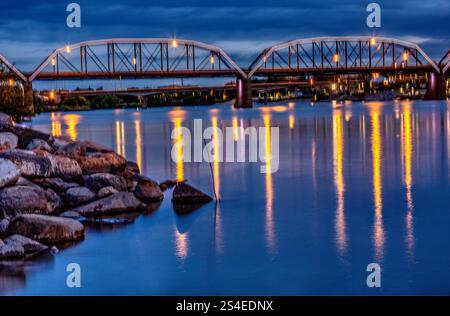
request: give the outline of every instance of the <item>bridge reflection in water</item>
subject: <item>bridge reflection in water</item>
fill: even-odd
[[[172,247],[177,258],[184,262],[200,249],[197,233],[204,237],[205,231],[198,227],[210,221],[202,217],[209,213],[214,225],[212,232],[214,254],[223,258],[235,253],[234,247],[252,241],[259,256],[263,253],[271,256],[286,255],[286,245],[293,246],[291,238],[298,244],[297,252],[303,253],[306,242],[295,237],[301,234],[313,238],[314,234],[321,234],[321,246],[332,251],[341,260],[350,260],[357,245],[366,245],[368,255],[384,264],[392,254],[387,248],[401,242],[405,256],[413,263],[418,263],[418,225],[424,224],[414,214],[421,197],[415,195],[417,180],[423,185],[439,183],[448,185],[449,177],[443,170],[448,170],[448,157],[435,148],[441,143],[450,148],[450,119],[448,106],[438,110],[428,110],[422,103],[406,102],[387,103],[370,102],[365,104],[353,103],[336,103],[333,109],[327,104],[296,103],[292,105],[259,107],[244,113],[224,107],[214,107],[200,112],[181,109],[134,111],[130,110],[64,114],[52,113],[44,121],[54,136],[65,135],[73,139],[90,139],[113,147],[120,153],[137,162],[144,174],[159,180],[174,178],[181,180],[186,178],[212,195],[212,179],[217,193],[221,200],[213,215],[208,211],[196,213],[199,220],[182,230],[176,222],[172,227],[173,241]],[[192,130],[194,118],[202,118],[204,127],[231,128],[233,141],[245,138],[244,131],[246,126],[280,127],[280,170],[276,173],[259,174],[259,167],[246,163],[222,164],[218,147],[220,139],[218,130],[213,129],[212,138],[213,145],[211,170],[207,163],[188,163],[180,159],[172,162],[170,155],[173,144],[177,158],[183,158],[182,133],[170,139],[170,133],[174,128],[184,126]],[[266,158],[272,153],[271,133],[267,128],[263,145]],[[258,236],[244,236],[249,224],[263,235],[263,246],[258,244]],[[405,210],[395,223],[398,206],[403,205]],[[392,193],[393,187],[404,193],[397,199]],[[328,218],[326,210],[332,211],[332,219]],[[308,207],[313,217],[306,217]],[[327,230],[323,229],[325,224],[330,225]],[[264,214],[252,211],[263,210]]]

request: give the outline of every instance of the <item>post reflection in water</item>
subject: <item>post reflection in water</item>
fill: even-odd
[[[60,120],[60,116],[58,113],[58,115],[53,112],[51,114],[51,124],[52,136],[57,137],[62,136],[61,124]]]
[[[406,236],[405,238],[408,256],[412,259],[414,258],[414,247],[415,241],[414,234],[413,211],[412,188],[412,161],[413,145],[412,134],[413,136],[411,118],[411,103],[405,103],[403,107],[402,120],[402,127],[401,131],[402,135],[402,153],[403,175],[403,179],[406,189],[407,210],[406,215]]]
[[[218,134],[218,130],[217,117],[213,116],[212,119],[212,123],[213,131],[212,135],[213,147],[213,171],[214,181],[215,193],[218,199],[220,198],[220,173],[219,166],[220,162],[219,151],[219,146],[223,144],[218,143],[220,140]]]
[[[122,121],[116,121],[116,151],[118,154],[123,156],[126,157],[125,148],[125,141],[124,122]]]
[[[179,259],[184,260],[186,259],[188,254],[189,248],[189,236],[188,232],[180,233],[177,228],[175,224],[174,226],[175,242],[175,247],[176,255]]]
[[[176,133],[175,137],[173,140],[173,145],[175,146],[176,150],[175,149],[177,161],[176,162],[176,180],[179,181],[183,181],[184,179],[184,165],[183,158],[184,152],[183,139],[183,135],[180,128],[181,128],[181,118],[176,117],[173,122]]]
[[[136,162],[138,166],[140,171],[142,172],[142,147],[141,128],[141,123],[139,119],[135,120],[135,130],[136,136],[135,140],[136,146]]]
[[[70,138],[73,141],[77,140],[78,134],[77,130],[77,126],[80,120],[80,115],[76,114],[67,114],[63,116],[63,118],[67,127],[66,133]]]
[[[381,173],[382,153],[381,132],[379,107],[382,105],[374,102],[369,109],[369,113],[371,121],[371,140],[372,162],[373,193],[374,199],[374,211],[373,238],[372,236],[375,250],[375,258],[379,261],[383,260],[385,237],[382,215],[382,177]]]
[[[275,231],[273,215],[273,201],[274,195],[273,190],[272,173],[270,172],[265,173],[266,195],[266,235],[267,247],[270,253],[274,253],[276,249]],[[265,160],[268,170],[271,170],[271,155],[272,150],[271,146],[270,115],[266,113],[263,117],[265,130],[265,138],[264,136],[265,144]]]
[[[347,243],[346,226],[344,210],[344,198],[345,186],[343,174],[343,157],[344,147],[342,114],[340,110],[335,110],[333,113],[333,159],[334,181],[336,192],[337,206],[335,218],[335,233],[338,252],[341,257],[345,255],[347,247]]]

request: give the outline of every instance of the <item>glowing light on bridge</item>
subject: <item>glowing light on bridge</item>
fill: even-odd
[[[403,61],[406,61],[404,62],[408,61],[409,56],[408,52],[405,51],[405,53],[404,51],[402,55]]]
[[[71,47],[68,45],[66,45],[65,48],[66,53],[70,53],[71,51]]]
[[[373,37],[370,39],[370,43],[372,46],[376,45],[377,42],[375,37]]]
[[[14,80],[10,78],[9,80],[8,78],[8,84],[11,88],[14,84]]]
[[[178,43],[176,39],[173,39],[172,42],[172,46],[173,48],[177,48],[178,47]]]
[[[136,65],[137,63],[136,57],[133,57],[133,65]]]
[[[55,66],[56,65],[56,61],[55,58],[52,58],[51,63],[52,66]]]
[[[212,55],[210,58],[210,64],[214,64],[215,62],[215,57]]]
[[[333,57],[333,61],[337,63],[338,63],[340,58],[339,54],[334,54]]]

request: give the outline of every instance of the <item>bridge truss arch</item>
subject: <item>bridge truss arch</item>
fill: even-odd
[[[410,42],[393,38],[364,36],[343,36],[339,37],[319,37],[299,39],[278,44],[264,50],[249,67],[248,79],[256,74],[287,73],[335,73],[367,72],[389,70],[403,70],[432,69],[438,73],[440,69],[433,61],[417,44]]]
[[[84,78],[113,78],[117,77],[126,78],[146,77],[223,76],[238,76],[246,77],[246,73],[219,47],[196,41],[170,38],[118,38],[80,42],[57,49],[45,59],[29,77],[30,81],[37,79]]]
[[[442,69],[442,74],[444,74],[445,76],[446,72],[450,69],[450,50],[447,51],[447,52],[442,58],[439,63]]]
[[[23,82],[27,82],[27,77],[23,74],[11,63],[2,55],[0,53],[0,78],[2,77],[9,76],[13,75],[12,76],[20,78]]]

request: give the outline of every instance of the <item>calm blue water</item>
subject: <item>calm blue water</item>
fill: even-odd
[[[217,209],[212,203],[183,218],[174,214],[169,190],[157,212],[137,217],[133,223],[120,226],[89,227],[84,241],[58,253],[18,269],[3,269],[0,278],[0,290],[2,294],[25,295],[57,294],[66,295],[124,294],[155,295],[249,294],[255,295],[364,294],[450,294],[450,103],[444,102],[383,102],[342,104],[316,103],[288,103],[237,110],[227,106],[104,111],[45,114],[35,118],[32,127],[58,135],[62,134],[77,139],[90,139],[112,147],[141,165],[143,173],[159,181],[177,177],[187,178],[191,183],[212,195],[212,176],[221,199]],[[205,126],[233,127],[237,137],[241,137],[242,129],[248,126],[280,126],[280,164],[278,172],[271,175],[261,174],[259,163],[214,163],[211,169],[207,163],[173,163],[171,157],[172,141],[169,134],[175,125],[192,127],[194,118],[202,118]],[[72,262],[80,264],[82,271],[82,287],[76,290],[66,287],[66,265]],[[382,288],[375,289],[366,287],[366,266],[373,261],[382,266]]]

